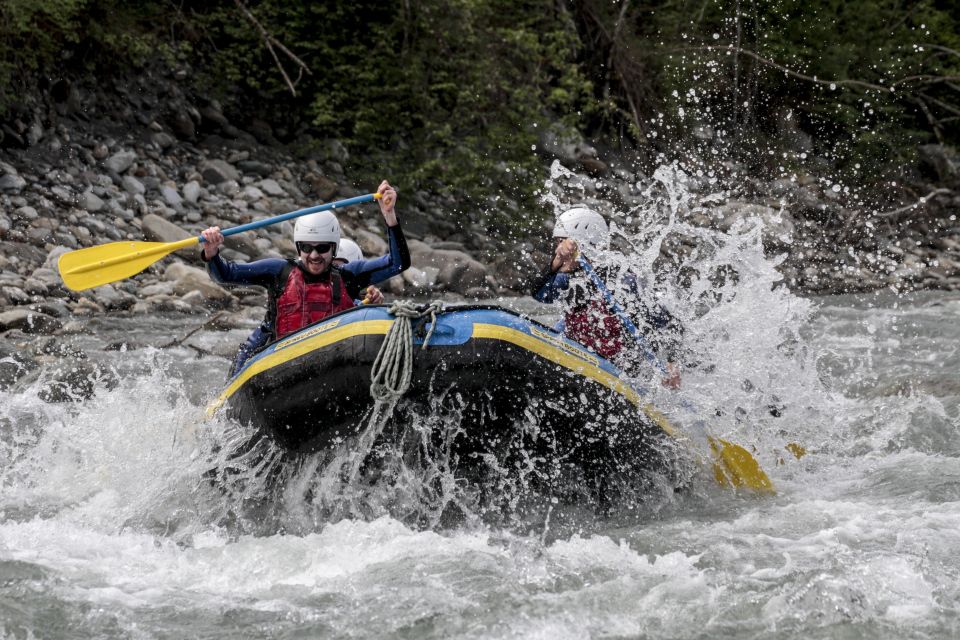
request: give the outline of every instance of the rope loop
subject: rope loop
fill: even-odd
[[[436,314],[444,309],[442,302],[434,301],[426,305],[418,305],[411,301],[401,301],[393,302],[387,311],[396,317],[385,338],[372,367],[370,391],[371,396],[377,403],[385,403],[399,399],[409,388],[412,379],[413,363],[413,336],[411,320],[429,315],[431,325],[421,349],[426,349],[436,325]]]

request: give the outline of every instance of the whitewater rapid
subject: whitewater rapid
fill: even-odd
[[[189,349],[99,352],[121,375],[119,384],[82,403],[46,404],[29,392],[0,392],[4,463],[0,480],[0,637],[141,638],[192,637],[716,637],[955,637],[960,629],[960,560],[960,390],[956,374],[960,365],[960,297],[949,294],[887,295],[819,299],[799,338],[814,357],[820,390],[780,396],[784,410],[775,434],[758,436],[758,457],[779,489],[775,498],[736,494],[706,484],[646,512],[643,521],[582,518],[580,530],[533,531],[476,524],[422,531],[389,516],[312,523],[293,513],[272,522],[275,530],[243,531],[224,525],[225,508],[203,477],[206,462],[197,444],[198,413],[215,388],[227,358],[196,358]],[[169,318],[118,327],[115,331],[144,337],[187,332],[196,318]],[[795,438],[810,452],[798,462],[772,446]]]

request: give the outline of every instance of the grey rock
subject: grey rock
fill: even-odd
[[[271,196],[286,196],[286,192],[275,179],[264,179],[259,184],[259,188],[265,193]]]
[[[34,277],[29,278],[27,278],[23,286],[23,290],[30,295],[46,296],[50,288],[48,284]]]
[[[0,191],[8,193],[18,193],[26,187],[27,183],[23,177],[13,174],[6,174],[0,177]]]
[[[132,195],[143,194],[146,192],[146,188],[140,180],[133,176],[127,175],[122,177],[122,185],[126,192]]]
[[[70,206],[74,206],[77,202],[77,196],[70,189],[58,185],[51,188],[51,193],[58,202]]]
[[[240,186],[236,180],[227,180],[217,184],[217,191],[221,194],[231,198],[239,194],[240,190]]]
[[[176,188],[164,185],[160,187],[160,192],[166,203],[172,207],[177,208],[181,207],[183,203],[183,199],[176,189]]]
[[[99,387],[112,388],[117,385],[116,376],[104,368],[90,362],[71,359],[66,359],[59,362],[51,369],[39,369],[24,378],[16,385],[17,389],[33,383],[39,378],[42,382],[42,387],[38,394],[39,398],[45,402],[52,403],[74,402],[90,399]]]
[[[189,202],[195,204],[198,202],[201,194],[201,188],[199,182],[192,180],[185,184],[182,190],[183,192],[183,197]]]
[[[18,285],[6,285],[0,286],[0,294],[11,303],[15,305],[23,305],[28,304],[32,301],[29,295],[22,289],[23,284],[22,282]]]
[[[436,285],[445,289],[459,293],[463,293],[473,287],[481,287],[486,285],[487,270],[485,266],[464,252],[451,250],[437,250],[424,243],[413,241],[410,247],[413,263],[423,271],[427,267],[437,268]]]
[[[161,182],[159,178],[155,176],[151,176],[143,176],[141,180],[144,186],[147,191],[155,191],[159,189]]]
[[[62,325],[57,319],[42,313],[23,308],[18,308],[0,313],[0,329],[7,331],[14,329],[18,329],[28,334],[48,335],[60,329]]]
[[[155,132],[151,134],[151,139],[160,149],[165,150],[171,147],[175,144],[176,140],[173,136],[165,132]]]
[[[57,318],[69,318],[71,314],[68,306],[64,302],[53,300],[48,300],[28,306],[29,309]]]
[[[242,160],[237,163],[237,168],[247,174],[255,174],[265,178],[273,172],[273,167],[266,163],[256,160]]]
[[[30,206],[22,206],[14,211],[14,220],[19,219],[19,220],[30,221],[37,219],[39,215],[36,209]]]
[[[93,294],[97,303],[107,310],[126,310],[132,307],[136,302],[136,297],[126,292],[118,290],[109,284],[93,289]]]
[[[181,109],[175,112],[170,119],[169,123],[174,135],[183,140],[196,140],[196,124],[194,120],[186,110]]]
[[[122,174],[128,170],[133,164],[137,158],[137,154],[132,151],[120,151],[112,155],[104,161],[104,166],[108,169],[118,174]]]
[[[92,192],[93,191],[86,191],[79,197],[78,202],[79,206],[89,212],[97,212],[104,208],[105,204],[103,200]]]
[[[149,214],[143,217],[141,224],[141,229],[144,235],[147,240],[163,242],[173,242],[191,237],[193,234],[185,230],[163,218],[155,214]]]
[[[53,242],[54,238],[52,230],[45,227],[32,227],[27,232],[27,238],[33,243],[37,245],[43,245],[49,242]]]
[[[251,185],[249,185],[243,188],[242,197],[247,200],[253,202],[263,199],[265,196],[264,192],[260,189]]]
[[[0,389],[7,389],[39,365],[36,361],[26,350],[18,348],[6,341],[0,341]]]
[[[42,269],[46,270],[52,273],[56,272],[59,259],[62,255],[69,252],[68,248],[61,246],[56,246],[45,255],[42,261]],[[38,268],[33,274],[44,274]]]
[[[198,291],[209,306],[217,308],[224,308],[230,306],[233,298],[229,292],[212,281],[206,271],[180,263],[173,263],[164,271],[164,280],[173,281],[173,293],[182,297],[193,291]]]
[[[220,159],[213,159],[206,162],[201,169],[201,173],[204,179],[207,183],[216,185],[229,180],[238,182],[241,176],[237,169],[225,161]]]

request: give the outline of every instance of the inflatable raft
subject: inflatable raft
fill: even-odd
[[[439,411],[455,411],[460,425],[450,449],[461,464],[499,454],[521,441],[528,464],[572,463],[618,471],[662,466],[675,434],[667,419],[645,400],[643,392],[624,381],[617,367],[544,325],[497,306],[450,306],[435,314],[412,320],[413,364],[411,385],[397,406],[395,420],[409,420],[411,410],[422,416]],[[385,306],[362,306],[330,317],[272,344],[252,358],[231,378],[208,412],[224,411],[229,418],[253,425],[259,433],[292,452],[316,452],[342,443],[360,432],[374,404],[369,392],[373,364],[395,319]]]

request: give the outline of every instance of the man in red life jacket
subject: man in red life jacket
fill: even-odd
[[[622,321],[608,306],[603,295],[583,272],[578,260],[581,250],[588,256],[603,252],[609,244],[609,230],[603,217],[595,211],[582,206],[569,209],[560,215],[554,227],[555,251],[551,263],[531,285],[531,295],[540,302],[562,301],[564,305],[564,318],[558,329],[567,337],[585,346],[602,357],[629,371],[635,363],[628,356],[634,344]],[[661,333],[679,333],[680,329],[671,315],[659,305],[651,307],[639,300],[640,292],[636,277],[628,273],[621,278],[623,287],[607,287],[612,291],[627,289],[636,297],[639,307],[638,317],[633,319],[637,326]],[[668,362],[669,375],[663,383],[672,388],[679,388],[679,367]],[[612,269],[601,266],[595,269],[599,277],[604,280],[611,279]],[[664,342],[651,335],[647,340],[655,346]]]
[[[383,195],[378,201],[386,226],[390,254],[369,260],[355,260],[339,266],[334,263],[341,238],[339,222],[331,212],[321,212],[298,218],[294,228],[294,241],[298,254],[298,260],[268,259],[247,263],[235,263],[223,259],[218,252],[225,239],[217,226],[201,232],[205,242],[201,255],[213,280],[224,285],[264,286],[268,291],[266,318],[239,349],[231,374],[238,372],[248,358],[268,344],[333,314],[354,307],[354,299],[363,298],[362,292],[373,284],[397,275],[410,266],[410,255],[395,209],[397,194],[387,181],[383,181],[377,191]]]

